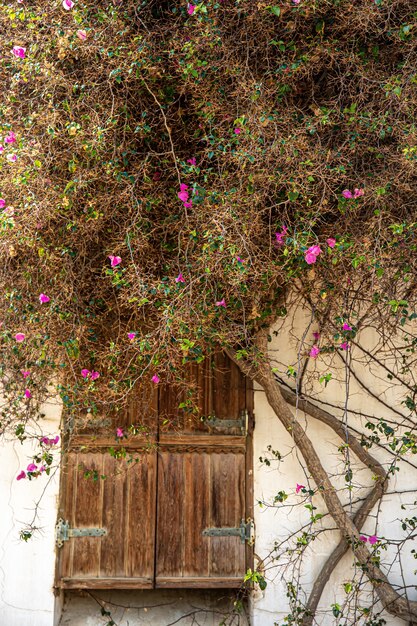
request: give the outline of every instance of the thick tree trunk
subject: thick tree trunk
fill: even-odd
[[[345,511],[312,443],[302,427],[295,418],[283,396],[277,383],[269,363],[261,359],[256,363],[249,364],[237,359],[232,352],[228,352],[229,356],[238,364],[242,371],[258,383],[263,389],[271,407],[285,428],[290,434],[302,455],[309,473],[316,484],[317,489],[325,503],[328,511],[342,534],[344,540],[350,545],[357,563],[362,569],[374,587],[379,599],[384,607],[388,612],[405,620],[417,623],[417,603],[400,596],[393,588],[385,575],[376,564],[372,562],[370,553],[365,544],[361,541],[359,532],[354,522]],[[263,355],[267,355],[267,344],[265,336],[260,347]]]

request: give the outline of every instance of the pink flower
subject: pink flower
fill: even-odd
[[[91,371],[90,376],[91,380],[93,381],[99,378],[100,377],[100,373],[96,371]]]
[[[184,202],[184,207],[186,208],[190,208],[192,207],[192,203],[191,201],[189,202]]]
[[[320,333],[316,331],[316,332],[311,333],[313,334],[313,339],[314,337],[315,341],[318,341],[320,337]]]
[[[345,341],[340,344],[340,348],[343,350],[347,351],[350,347],[348,343],[348,342]]]
[[[180,191],[177,195],[180,200],[185,203],[188,202],[189,194],[187,191]]]
[[[25,334],[23,333],[17,333],[14,338],[15,338],[16,342],[23,342],[25,339]]]
[[[352,329],[352,328],[349,324],[345,322],[343,325],[343,330],[346,331],[351,331]]]
[[[300,494],[298,493],[303,489],[305,489],[305,486],[300,484],[296,484],[296,494]]]
[[[77,34],[77,36],[81,41],[85,41],[87,37],[87,32],[84,30],[78,30],[76,34]]]
[[[244,258],[243,260],[240,256],[237,256],[237,262],[241,264],[245,263],[244,262]]]
[[[6,205],[6,201],[2,198],[0,198],[0,207],[1,209],[5,207]]]
[[[25,58],[26,52],[26,48],[25,48],[18,46],[14,46],[12,50],[12,54],[16,57],[21,58]]]
[[[221,301],[217,301],[216,300],[215,305],[219,307],[223,307],[226,308],[226,303],[224,297]]]
[[[361,540],[359,541],[366,542],[367,542],[367,537],[363,535],[360,535],[359,539]]]
[[[32,395],[29,389],[25,389],[24,394],[27,399],[28,397],[28,399],[32,397]]]
[[[17,481],[18,479],[18,481],[22,479],[26,478],[26,474],[25,471],[22,470],[18,475],[16,478]]]
[[[32,463],[30,463],[27,467],[27,471],[31,473],[34,472],[38,471],[36,470],[38,469],[36,464]]]
[[[305,260],[309,265],[315,263],[317,259],[317,256],[321,253],[321,249],[318,245],[314,245],[307,249],[305,253]]]
[[[189,4],[187,9],[187,13],[190,15],[192,15],[194,13],[196,6],[191,4]]]
[[[90,371],[87,369],[82,369],[81,372],[81,374],[83,378],[87,378],[90,374]]]
[[[184,184],[186,183],[181,183],[180,186],[180,191],[186,191],[188,189],[188,185]]]
[[[58,444],[59,440],[60,439],[58,435],[56,436],[54,437],[56,438],[50,439],[50,443],[51,445],[55,445]]]
[[[316,345],[315,345],[311,348],[310,353],[310,357],[315,358],[317,358],[320,352],[320,348]]]
[[[30,376],[30,371],[22,371],[22,375],[24,379],[25,379]]]
[[[46,294],[42,293],[39,296],[39,300],[41,304],[46,303],[50,301],[50,299]]]
[[[237,127],[234,129],[234,133],[237,135],[239,135],[241,132],[241,128]]]
[[[378,538],[376,535],[373,535],[369,537],[369,540],[368,538],[370,544],[373,545],[378,542],[379,539]]]
[[[116,433],[116,437],[119,438],[123,438],[124,436],[124,432],[122,428],[117,428]]]
[[[296,5],[300,4],[300,0],[292,0],[292,3]]]
[[[326,240],[328,245],[330,248],[334,248],[336,244],[336,240],[333,238],[329,238]]]
[[[160,381],[160,379],[158,375],[156,374],[154,374],[152,378],[153,379],[151,379],[154,384],[158,384]]]
[[[196,166],[196,158],[194,157],[187,160],[188,165],[189,164],[193,166]]]
[[[354,190],[353,196],[355,199],[364,195],[364,191],[361,187],[360,189],[356,188]]]
[[[74,6],[74,2],[71,0],[63,0],[62,5],[65,10],[69,10]]]
[[[279,245],[283,245],[285,242],[285,238],[287,234],[288,230],[288,229],[285,225],[282,227],[282,231],[278,233],[278,232],[275,233],[276,239],[276,243]]]
[[[175,278],[175,282],[178,283],[183,283],[185,282],[185,278],[184,280],[182,273],[180,272],[178,276]]]
[[[4,138],[5,143],[10,144],[16,142],[16,137],[14,132],[10,131],[8,135]]]
[[[41,465],[39,469],[40,474],[41,473],[45,471],[46,469],[47,468],[43,465]]]
[[[351,191],[347,189],[342,192],[342,196],[347,199],[352,199],[353,197],[353,195]]]
[[[135,339],[136,335],[136,333],[134,332],[129,332],[128,335],[129,340],[132,341]]]
[[[111,266],[114,267],[118,266],[122,261],[121,257],[112,255],[109,255],[108,258],[109,258],[111,262]]]
[[[17,160],[17,155],[15,154],[8,154],[6,157],[6,159],[10,162],[16,162]]]

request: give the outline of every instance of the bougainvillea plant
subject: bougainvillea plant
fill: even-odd
[[[52,465],[56,436],[38,436],[40,406],[49,396],[59,393],[65,409],[64,437],[76,424],[78,415],[123,406],[138,381],[181,383],[181,367],[188,362],[200,362],[214,350],[222,349],[262,386],[270,403],[302,455],[315,489],[298,484],[296,493],[323,500],[340,533],[340,543],[319,576],[310,597],[302,603],[297,586],[288,586],[292,610],[287,623],[312,624],[324,586],[337,562],[349,549],[386,611],[412,623],[417,622],[417,604],[405,590],[392,587],[376,552],[379,537],[359,532],[369,512],[386,490],[390,476],[371,454],[370,449],[385,440],[396,457],[415,451],[415,371],[416,237],[417,84],[416,63],[417,5],[409,0],[288,0],[276,5],[250,0],[102,0],[50,0],[12,0],[1,3],[0,206],[1,285],[0,322],[3,402],[0,430],[4,436],[39,438],[39,454],[16,478],[40,480]],[[353,351],[367,328],[379,333],[389,360],[385,373],[402,383],[409,427],[405,436],[399,414],[385,429],[374,415],[361,441],[337,416],[312,404],[302,383],[308,363],[329,354],[351,366]],[[349,432],[348,449],[373,471],[375,485],[353,519],[343,505],[311,441],[288,407],[293,402],[332,428],[344,440]],[[272,329],[296,307],[310,309],[317,331],[309,344],[300,341],[300,367],[288,371],[293,391],[285,391],[267,353]],[[368,624],[380,623],[370,607],[363,612]],[[338,620],[343,610],[336,604],[329,609]],[[367,358],[382,361],[376,351]],[[259,571],[248,576],[259,583]],[[354,583],[345,593],[355,594]],[[331,371],[322,380],[330,384]]]

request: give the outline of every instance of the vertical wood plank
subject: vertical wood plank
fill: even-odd
[[[151,452],[147,454],[139,454],[139,462],[129,469],[127,475],[127,506],[125,540],[125,569],[127,577],[140,577],[154,579],[155,542],[156,508],[156,452]]]
[[[210,470],[210,454],[189,453],[184,455],[184,471],[185,481],[184,504],[184,561],[183,576],[209,576],[209,554],[211,539],[202,536],[203,530],[209,526]]]
[[[97,471],[99,476],[102,474],[102,453],[92,454],[84,453],[77,455],[76,486],[76,494],[74,510],[71,517],[72,525],[76,527],[102,527],[102,502],[103,482],[100,477],[96,480],[84,476],[84,467]],[[100,546],[101,538],[93,537],[83,537],[70,540],[73,544],[72,573],[73,577],[98,577],[100,569]]]
[[[244,481],[245,458],[243,454],[223,453],[219,454],[213,453],[211,459],[211,527],[238,527],[245,514]],[[212,546],[211,576],[242,576],[245,572],[245,545],[236,537],[212,537]]]
[[[156,576],[182,576],[183,570],[184,516],[184,478],[184,455],[161,451],[158,456],[158,483],[157,506],[157,541]]]
[[[100,546],[100,576],[107,577],[121,577],[125,575],[124,564],[124,538],[126,531],[127,485],[127,470],[126,463],[117,460],[105,452],[103,458],[103,473],[107,478],[103,481],[102,514],[102,526],[107,529],[107,534],[99,540]]]
[[[62,469],[61,482],[62,503],[60,510],[60,515],[64,521],[69,520],[72,524],[75,509],[76,487],[76,464],[77,456],[75,452],[70,452],[65,455],[64,465]],[[59,562],[58,577],[71,577],[72,573],[73,547],[73,542],[64,542],[64,544],[59,550],[60,564]]]

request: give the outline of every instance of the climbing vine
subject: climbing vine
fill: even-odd
[[[294,568],[330,518],[341,536],[307,599],[295,577],[287,583],[291,610],[286,623],[311,625],[329,575],[348,549],[352,553],[358,577],[346,583],[347,604],[328,607],[339,624],[381,624],[380,610],[417,623],[417,607],[410,584],[394,587],[383,559],[388,540],[360,530],[373,508],[381,505],[401,459],[415,454],[416,244],[416,47],[417,5],[409,0],[289,0],[275,5],[251,0],[159,0],[51,1],[11,0],[0,6],[2,33],[0,67],[3,97],[0,107],[0,280],[3,296],[0,302],[1,371],[3,394],[0,429],[4,438],[34,439],[38,450],[16,480],[44,480],[57,462],[58,434],[42,431],[42,404],[58,395],[64,407],[63,437],[70,438],[80,425],[107,411],[123,411],[133,390],[142,384],[183,383],[181,372],[188,363],[200,363],[214,350],[222,349],[261,387],[304,461],[308,480],[293,487],[311,514],[309,525],[282,547]],[[371,410],[361,431],[349,421],[349,386],[361,362],[401,387],[400,406],[385,401],[386,419]],[[327,424],[340,438],[340,452],[350,507],[345,505],[298,415],[299,410]],[[297,357],[292,363],[278,363],[270,346],[297,310],[307,310],[312,318],[297,337]],[[344,374],[346,406],[321,406],[314,385],[327,389],[336,384],[340,365]],[[371,471],[374,483],[368,494],[361,496],[353,456]],[[375,596],[366,604],[358,603],[363,578],[371,584]],[[400,523],[413,539],[416,520],[411,512]],[[192,393],[181,408],[199,417]],[[268,578],[258,569],[247,578],[264,586]],[[279,491],[273,506],[284,506],[289,494]],[[114,434],[115,442],[130,436],[119,427]],[[324,501],[325,513],[317,512],[317,501]]]

